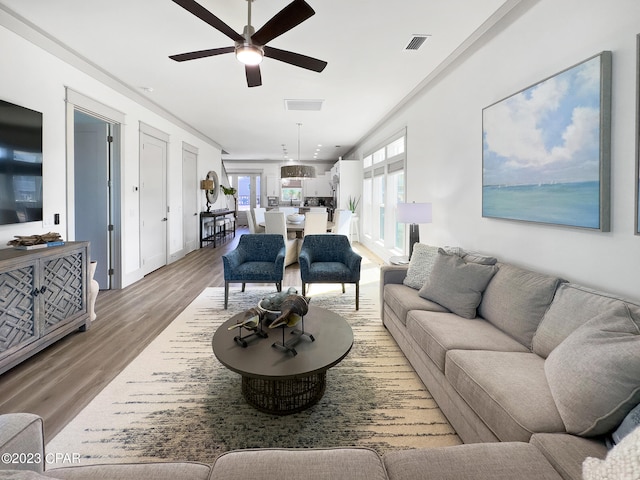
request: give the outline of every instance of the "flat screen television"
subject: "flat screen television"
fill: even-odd
[[[0,224],[9,224],[42,221],[43,217],[42,208],[43,204],[42,197],[42,113],[24,107],[0,100]]]

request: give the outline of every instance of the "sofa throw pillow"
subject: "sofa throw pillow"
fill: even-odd
[[[531,347],[533,337],[539,324],[552,301],[558,285],[561,281],[558,277],[548,275],[529,270],[505,263],[497,263],[498,271],[483,294],[482,300],[477,313],[498,328],[511,336],[527,347]]]
[[[436,258],[431,274],[419,292],[420,297],[436,302],[456,314],[465,318],[475,318],[477,309],[482,297],[482,293],[497,270],[498,267],[465,262],[460,256],[447,254],[444,250],[440,249]]]
[[[419,243],[415,243],[409,264],[406,276],[403,282],[405,285],[418,290],[422,287],[429,276],[431,272],[438,253],[438,247],[428,245]]]
[[[571,283],[564,283],[559,286],[551,303],[535,333],[532,343],[533,352],[546,359],[552,351],[577,328],[604,312],[614,310],[619,304],[628,302],[609,293],[597,291],[583,286]]]
[[[484,255],[476,252],[465,252],[461,257],[468,263],[473,262],[471,263],[476,263],[486,265],[494,265],[498,262],[496,257]]]
[[[617,427],[628,413],[640,402],[640,318],[637,311],[633,313],[626,304],[621,304],[614,309],[597,316],[574,331],[551,352],[545,362],[545,372],[553,398],[568,433],[584,436],[594,436],[608,433]]]
[[[592,457],[588,457],[583,461],[582,468],[583,480],[637,479],[640,478],[640,427],[629,434],[617,445],[609,452],[604,460]]]
[[[639,404],[629,412],[621,423],[617,428],[611,435],[612,444],[616,445],[621,442],[624,437],[625,437],[640,426],[640,404]]]

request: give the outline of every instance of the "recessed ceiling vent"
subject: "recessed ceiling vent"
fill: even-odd
[[[430,36],[431,35],[423,34],[416,34],[415,36],[414,34],[405,48],[405,50],[412,51],[418,50]]]
[[[286,111],[321,111],[324,100],[302,99],[284,99]]]

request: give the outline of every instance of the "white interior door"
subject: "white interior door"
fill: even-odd
[[[141,230],[140,242],[141,246],[141,268],[145,275],[167,264],[167,204],[166,181],[167,149],[167,142],[142,132],[140,136],[140,196]]]
[[[183,225],[185,254],[195,250],[198,246],[199,223],[197,195],[199,191],[197,187],[197,154],[187,149],[183,149],[183,164],[182,173],[183,183],[182,187],[183,205]]]

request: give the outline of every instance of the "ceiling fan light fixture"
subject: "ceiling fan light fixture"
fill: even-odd
[[[259,65],[262,61],[264,54],[263,49],[255,45],[245,43],[240,45],[236,46],[235,53],[237,60],[246,65],[252,66]]]

